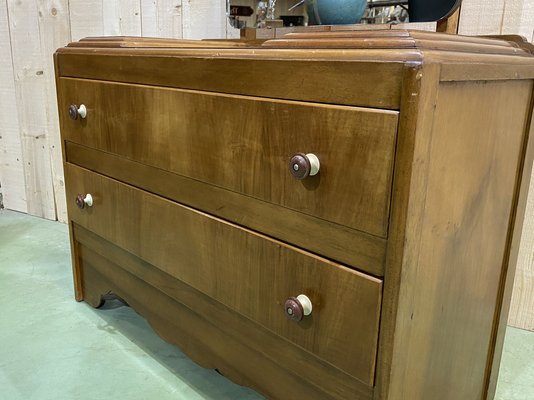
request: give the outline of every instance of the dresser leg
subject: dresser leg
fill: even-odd
[[[84,296],[83,300],[94,308],[98,308],[102,307],[105,303],[104,293],[106,293],[105,291],[101,291],[99,290],[95,291],[89,290],[86,289],[84,292]]]
[[[105,304],[106,296],[112,293],[112,287],[108,280],[95,269],[91,264],[84,260],[84,261],[80,263],[80,269],[82,281],[81,283],[83,295],[83,300],[93,307],[96,308],[100,308]]]
[[[78,252],[78,244],[74,237],[73,229],[74,231],[72,220],[69,224],[69,233],[71,249],[72,264],[73,274],[74,294],[76,301],[83,301],[83,291],[81,277],[80,268],[80,264]]]

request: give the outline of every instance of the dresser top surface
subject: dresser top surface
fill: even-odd
[[[281,99],[396,110],[400,110],[400,100],[407,71],[412,79],[421,79],[416,71],[427,65],[440,65],[440,81],[479,81],[512,79],[517,80],[534,79],[534,47],[519,36],[472,37],[431,32],[400,30],[333,30],[328,31],[292,32],[280,38],[267,40],[190,40],[134,37],[89,37],[57,50],[55,57],[57,78],[80,78],[159,86]]]
[[[528,57],[532,57],[534,53],[534,47],[519,36],[481,37],[474,37],[422,31],[396,30],[385,30],[342,30],[299,32],[289,33],[280,38],[265,40],[191,40],[119,36],[107,37],[90,37],[68,44],[66,51],[78,49],[113,49],[148,50],[164,52],[170,50],[218,50],[248,53],[252,51],[263,53],[278,49],[283,50],[379,50],[387,53],[403,51],[409,54],[422,51],[431,51]]]

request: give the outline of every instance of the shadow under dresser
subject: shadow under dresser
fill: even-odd
[[[468,37],[415,31],[387,30],[295,33],[267,41],[197,41],[124,37],[85,38],[55,52],[56,75],[76,297],[98,308],[107,292],[116,293],[148,321],[157,333],[206,368],[215,368],[237,383],[251,387],[273,399],[477,400],[493,399],[534,151],[530,137],[533,105],[534,62],[532,46],[517,37]]]

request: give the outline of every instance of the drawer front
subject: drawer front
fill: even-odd
[[[76,166],[66,164],[66,183],[69,216],[71,220],[144,260],[273,332],[343,370],[363,382],[372,385],[374,376],[382,286],[381,280],[374,278],[186,207]],[[287,319],[284,306],[287,299],[305,294],[312,301],[312,313],[298,322]],[[79,208],[76,203],[77,194],[92,194],[93,205]]]
[[[60,104],[63,139],[115,154],[287,208],[382,237],[386,237],[398,112],[227,95],[145,86],[60,78]],[[316,154],[320,164],[319,173],[301,180],[295,179],[289,171],[290,160],[297,153]],[[87,117],[71,120],[67,111],[70,105],[86,105]]]

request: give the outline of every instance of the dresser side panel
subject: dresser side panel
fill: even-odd
[[[396,318],[400,285],[400,274],[404,251],[406,223],[408,216],[408,205],[410,193],[410,182],[417,179],[417,175],[412,175],[416,131],[431,131],[433,120],[433,113],[438,86],[441,65],[437,64],[406,64],[403,74],[403,83],[397,145],[396,143],[395,166],[392,193],[392,199],[386,255],[384,287],[380,326],[379,346],[374,396],[375,400],[387,399],[390,384]],[[425,148],[418,142],[418,147]]]
[[[71,259],[73,275],[74,296],[77,301],[83,301],[83,292],[79,262],[79,259],[77,253],[77,246],[74,239],[73,226],[68,214],[68,205],[67,207],[67,222],[69,226],[69,236],[71,252]],[[63,175],[65,170],[66,156],[66,148],[64,138],[65,139],[62,114],[67,112],[67,111],[58,106],[58,110],[61,150],[62,157]],[[63,93],[60,83],[59,72],[60,67],[57,53],[53,55],[54,61],[55,85],[56,88],[57,104],[61,104]],[[66,202],[70,201],[67,197]]]
[[[431,130],[417,131],[412,169],[402,264],[389,393],[388,399],[481,399],[485,392],[487,367],[491,361],[495,316],[500,306],[499,296],[503,267],[506,263],[509,229],[516,198],[516,183],[522,159],[524,139],[529,113],[532,81],[477,82],[443,82],[438,89],[436,104],[426,104],[423,112],[435,112]]]

